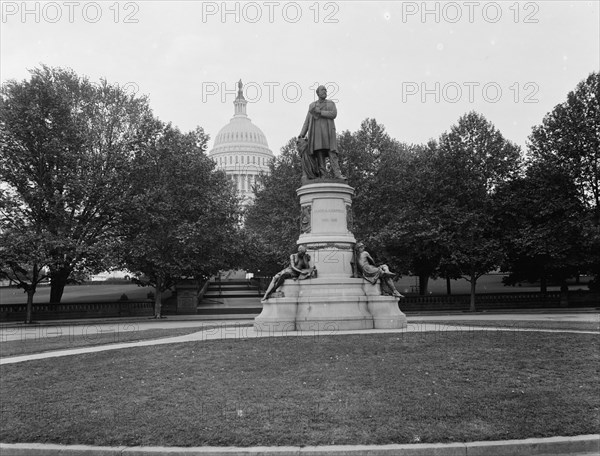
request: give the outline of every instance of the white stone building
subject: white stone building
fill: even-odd
[[[252,189],[256,182],[256,177],[262,172],[268,172],[268,163],[274,156],[268,145],[267,140],[262,130],[252,123],[251,119],[247,116],[246,109],[247,102],[243,96],[241,79],[238,83],[238,94],[234,102],[234,115],[230,122],[221,129],[216,136],[213,147],[209,152],[209,156],[216,162],[217,168],[225,171],[235,183],[244,200],[244,204],[248,204],[254,196]]]

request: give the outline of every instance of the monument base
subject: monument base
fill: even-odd
[[[273,297],[263,302],[263,310],[255,320],[254,326],[257,331],[264,332],[313,331],[332,333],[345,330],[388,329],[400,329],[406,327],[406,317],[399,309],[398,298],[391,296],[381,296],[379,284],[373,285],[361,278],[315,278],[299,281],[287,280],[280,289],[286,297]]]
[[[318,277],[304,280],[286,280],[279,290],[283,295],[274,295],[263,303],[263,309],[253,325],[258,332],[317,331],[332,334],[339,330],[398,329],[406,327],[406,317],[399,309],[397,297],[381,295],[380,283],[374,285],[362,278],[354,278],[356,271],[354,248],[356,241],[351,231],[352,223],[351,199],[354,189],[338,179],[318,179],[297,189],[301,207],[301,232],[297,244],[304,247],[318,273]]]

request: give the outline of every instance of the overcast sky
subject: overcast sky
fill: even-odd
[[[97,2],[40,2],[2,1],[0,80],[28,78],[28,69],[44,64],[71,68],[95,81],[103,78],[148,96],[155,115],[187,131],[201,125],[213,138],[232,116],[237,79],[245,82],[249,117],[266,135],[274,154],[292,137],[298,135],[317,84],[327,84],[338,108],[337,131],[357,130],[362,120],[371,116],[384,125],[391,136],[406,143],[423,143],[449,129],[461,115],[473,109],[481,113],[509,139],[524,147],[531,129],[591,72],[600,70],[599,1],[518,1],[420,2],[337,1],[333,2],[226,2],[175,1]]]

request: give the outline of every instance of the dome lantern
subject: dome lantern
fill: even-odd
[[[240,116],[247,117],[246,110],[247,101],[244,98],[242,89],[243,85],[241,79],[238,82],[238,94],[234,102],[234,117]]]

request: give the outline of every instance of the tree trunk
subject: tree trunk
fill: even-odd
[[[451,279],[448,277],[446,277],[446,283],[447,295],[451,295]]]
[[[420,276],[419,274],[419,293],[422,297],[423,296],[427,294],[428,286],[429,275],[425,274],[421,274]]]
[[[162,293],[161,286],[157,284],[156,288],[155,289],[155,300],[154,311],[155,313],[154,318],[158,319],[162,318],[161,312],[162,304]]]
[[[541,293],[545,296],[547,293],[547,278],[545,274],[544,273],[541,277],[540,282],[540,289]]]
[[[471,277],[471,283],[470,304],[470,311],[472,312],[476,312],[475,298],[476,284],[476,278],[473,274]]]
[[[60,269],[51,271],[50,276],[51,280],[50,303],[60,303],[62,298],[63,293],[69,276],[71,271],[67,268],[62,268]]]
[[[25,320],[24,324],[31,324],[32,322],[32,316],[33,298],[36,291],[33,287],[26,291],[27,295],[26,313]]]
[[[563,307],[568,307],[569,303],[568,297],[569,289],[567,283],[565,279],[561,280],[560,293],[560,306]]]

